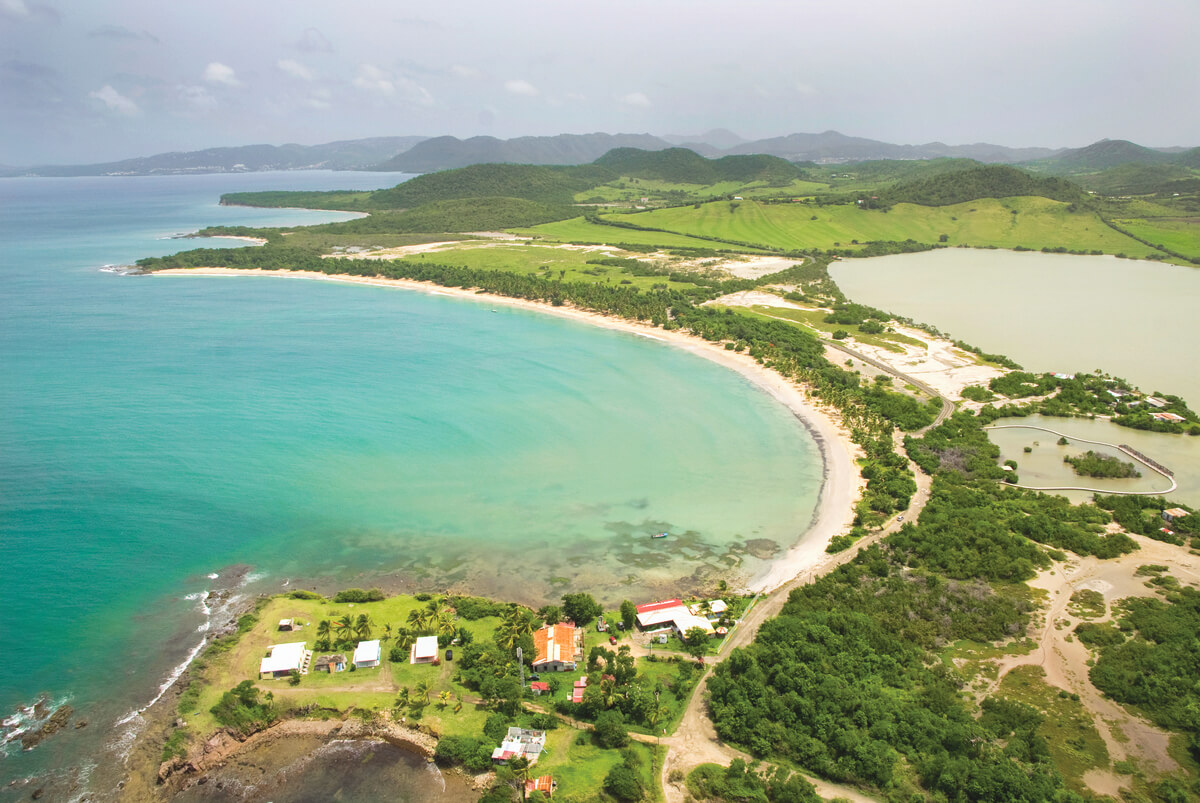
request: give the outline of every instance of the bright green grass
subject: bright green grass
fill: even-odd
[[[1114,221],[1118,226],[1136,236],[1153,243],[1164,245],[1168,249],[1192,257],[1200,257],[1200,218],[1175,218],[1123,219]]]
[[[867,345],[876,346],[897,353],[904,353],[903,344],[924,348],[924,344],[916,339],[903,334],[886,332],[879,334],[871,334],[863,333],[858,325],[842,325],[826,323],[824,319],[828,312],[821,310],[800,310],[756,305],[746,309],[761,316],[794,322],[828,335],[840,329],[847,331],[856,341]]]
[[[527,228],[510,230],[519,235],[542,238],[559,242],[601,243],[658,246],[664,248],[693,248],[720,249],[729,247],[719,243],[678,234],[627,229],[590,223],[581,217]],[[631,222],[639,222],[635,217]]]
[[[621,217],[637,224],[687,234],[700,234],[790,250],[818,248],[850,247],[853,242],[913,240],[936,244],[945,233],[948,245],[1034,249],[1064,247],[1070,250],[1096,250],[1144,257],[1156,251],[1108,227],[1091,212],[1068,212],[1066,204],[1042,198],[1023,197],[1003,199],[983,199],[947,207],[927,207],[900,203],[887,212],[847,206],[818,207],[806,204],[764,204],[748,200],[736,204],[724,201],[705,204],[699,209],[685,207],[657,210]]]
[[[1012,670],[1005,676],[996,692],[996,696],[1032,705],[1042,713],[1044,720],[1037,731],[1048,743],[1051,756],[1057,769],[1061,772],[1070,787],[1082,794],[1087,789],[1081,778],[1086,772],[1094,768],[1107,769],[1110,765],[1110,758],[1105,744],[1096,729],[1094,722],[1081,702],[1059,696],[1060,689],[1046,683],[1044,670],[1034,666],[1022,666]]]
[[[559,784],[553,800],[567,803],[597,800],[605,778],[612,769],[623,762],[622,751],[603,749],[594,744],[590,736],[574,730],[562,727],[548,732],[546,750],[530,774],[537,776],[551,774]],[[655,769],[661,768],[661,757],[654,756],[655,746],[632,741],[629,747],[638,757],[640,766],[638,773],[647,792],[646,800],[660,800]]]
[[[756,197],[804,196],[828,190],[827,184],[796,179],[786,185],[780,186],[761,181],[747,183],[728,181],[709,185],[676,183],[658,180],[623,178],[579,193],[575,197],[576,202],[639,202],[641,198],[647,198],[652,202],[664,199],[675,201],[686,199],[702,200],[725,195],[739,195],[747,198]]]
[[[632,276],[618,267],[586,264],[588,260],[609,257],[608,252],[576,250],[544,246],[505,243],[485,246],[464,245],[403,257],[398,261],[421,262],[434,262],[477,269],[541,275],[558,280],[561,271],[565,271],[561,278],[566,282],[575,282],[634,286],[643,289],[650,289],[657,284],[666,284],[672,288],[693,287],[690,283],[673,282],[662,276]],[[625,257],[643,256],[634,254],[618,254]]]

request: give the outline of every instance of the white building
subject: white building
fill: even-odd
[[[359,642],[355,650],[353,658],[353,663],[356,668],[376,667],[380,665],[381,651],[381,645],[379,640],[365,641]]]
[[[288,675],[293,671],[298,671],[302,674],[306,674],[313,653],[305,649],[306,642],[287,643],[269,646],[267,656],[263,658],[260,664],[260,678],[283,677]]]
[[[413,645],[410,656],[410,664],[426,663],[430,663],[437,659],[438,655],[438,644],[436,636],[424,636],[416,639]]]

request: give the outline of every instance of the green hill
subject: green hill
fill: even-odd
[[[572,206],[547,204],[520,198],[492,197],[488,198],[464,198],[434,201],[402,211],[379,211],[367,217],[345,222],[306,227],[306,231],[345,234],[465,232],[527,227],[567,219],[578,215],[579,209]]]
[[[1169,163],[1174,160],[1172,156],[1125,140],[1102,140],[1082,148],[1067,150],[1054,157],[1027,163],[1028,169],[1059,175],[1100,171],[1123,164],[1138,164],[1145,165]]]
[[[1079,187],[1064,179],[1055,177],[1040,178],[1008,165],[985,165],[963,170],[944,173],[927,178],[904,182],[879,191],[878,205],[885,206],[901,203],[910,203],[927,206],[945,206],[985,198],[1005,198],[1023,196],[1038,196],[1054,200],[1069,202],[1080,200],[1084,195]]]
[[[785,184],[804,175],[801,169],[781,158],[763,155],[729,156],[713,160],[707,159],[688,149],[674,148],[658,151],[647,151],[631,148],[620,148],[610,151],[593,163],[620,176],[663,181],[680,184],[710,185],[726,181],[745,182],[763,181]]]
[[[1131,164],[1124,164],[1095,173],[1076,176],[1071,179],[1086,189],[1105,195],[1146,195],[1178,191],[1182,182],[1185,187],[1196,180],[1196,174],[1191,170],[1178,164],[1155,164],[1151,165]]]

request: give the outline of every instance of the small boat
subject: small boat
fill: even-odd
[[[659,532],[650,536],[654,539],[665,538],[669,535],[667,532]]]

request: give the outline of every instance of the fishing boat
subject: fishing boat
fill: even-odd
[[[666,532],[660,532],[650,536],[654,539],[666,538],[669,534]]]

